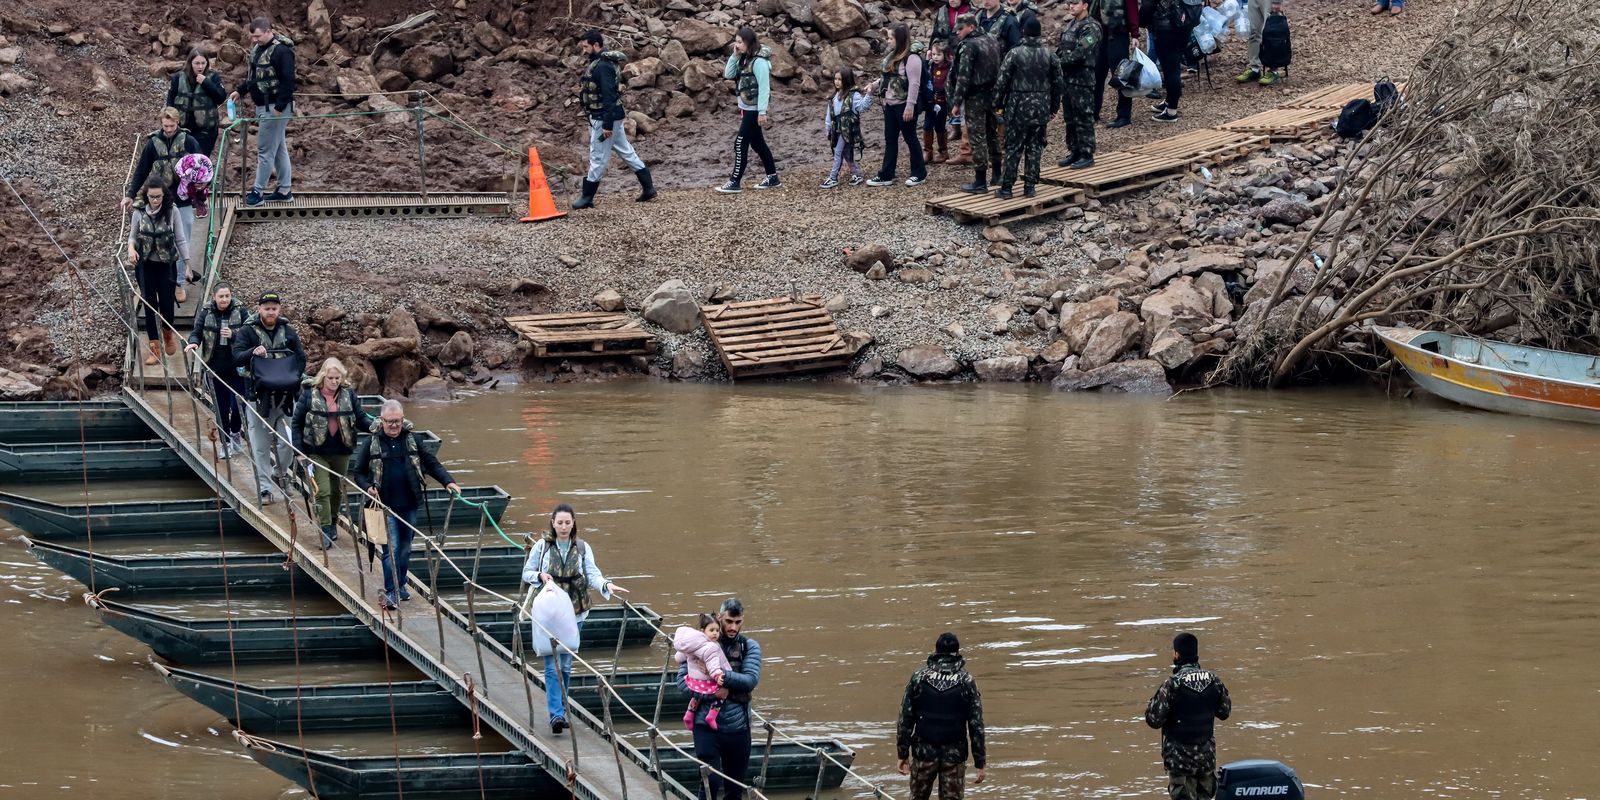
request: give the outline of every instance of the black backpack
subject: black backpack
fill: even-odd
[[[973,37],[974,53],[978,56],[971,68],[972,87],[977,88],[993,87],[998,78],[1000,62],[1000,50],[998,41],[991,35]]]
[[[1291,35],[1287,17],[1280,13],[1269,15],[1263,26],[1259,53],[1262,66],[1271,69],[1282,69],[1290,66],[1292,59]]]
[[[1387,79],[1382,79],[1375,83],[1374,90],[1374,103],[1379,116],[1386,114],[1398,107],[1401,103],[1398,90],[1394,83]]]
[[[1179,22],[1178,27],[1190,32],[1200,24],[1202,9],[1206,7],[1206,0],[1179,0],[1178,5]]]
[[[1364,99],[1355,99],[1345,105],[1333,126],[1336,134],[1342,138],[1351,139],[1358,138],[1376,125],[1379,117],[1378,107],[1371,101]]]
[[[934,88],[932,64],[928,49],[924,51],[919,55],[922,66],[919,92],[918,113],[931,113],[934,105]]]

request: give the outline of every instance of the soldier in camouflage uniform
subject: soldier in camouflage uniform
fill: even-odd
[[[1212,800],[1216,791],[1216,747],[1213,733],[1214,719],[1227,719],[1231,712],[1231,698],[1220,677],[1198,665],[1198,641],[1194,635],[1186,632],[1175,636],[1173,675],[1163,682],[1147,705],[1145,719],[1149,727],[1161,729],[1163,762],[1169,776],[1169,793],[1171,800]]]
[[[1033,197],[1038,180],[1046,127],[1050,118],[1061,103],[1063,91],[1060,62],[1054,53],[1043,48],[1039,40],[1040,26],[1036,18],[1024,22],[1022,42],[1005,56],[1001,66],[996,95],[1004,110],[1007,132],[1005,168],[995,197],[1010,200],[1017,175],[1018,161],[1025,159],[1024,197]]]
[[[583,78],[580,93],[580,102],[589,121],[589,164],[580,195],[570,206],[574,209],[592,208],[597,189],[607,170],[613,153],[633,170],[642,190],[635,200],[644,203],[656,195],[650,170],[628,140],[624,125],[625,115],[622,107],[618,66],[625,56],[620,52],[604,50],[602,33],[591,29],[580,37],[580,47],[584,55],[590,59]]]
[[[926,666],[914,674],[907,685],[897,725],[898,771],[910,775],[910,800],[927,800],[937,779],[940,800],[961,800],[964,795],[965,766],[969,751],[976,771],[974,783],[981,784],[985,780],[986,752],[981,698],[973,677],[965,670],[957,636],[946,631],[937,638],[934,654],[928,657]]]
[[[956,28],[959,39],[954,75],[947,82],[947,97],[952,109],[960,109],[965,134],[972,150],[975,167],[975,181],[958,187],[964,192],[981,194],[988,192],[987,175],[991,172],[999,179],[1001,155],[996,135],[997,123],[993,101],[994,82],[998,75],[1000,47],[994,38],[980,31],[973,15],[967,14],[958,18]]]
[[[1061,34],[1056,53],[1062,68],[1064,94],[1063,115],[1069,155],[1058,162],[1059,166],[1082,169],[1093,166],[1095,145],[1094,117],[1095,67],[1103,34],[1101,25],[1089,16],[1089,0],[1068,0],[1069,21]]]

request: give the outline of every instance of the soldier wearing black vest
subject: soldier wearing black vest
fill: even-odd
[[[897,725],[898,768],[901,774],[910,774],[910,796],[912,800],[928,800],[936,779],[941,800],[960,800],[964,795],[965,767],[969,751],[976,771],[974,783],[981,784],[985,780],[986,750],[981,698],[974,679],[965,669],[957,637],[947,631],[938,637],[933,654],[928,657],[926,666],[913,675],[906,688]]]
[[[627,138],[624,125],[625,115],[621,102],[619,65],[624,57],[621,52],[604,50],[603,37],[598,30],[589,30],[580,39],[582,52],[589,60],[581,86],[580,101],[589,119],[589,164],[580,195],[572,204],[573,209],[591,208],[597,189],[607,170],[612,154],[617,155],[633,170],[640,184],[641,192],[635,200],[643,203],[656,195],[650,171]]]
[[[1147,705],[1145,719],[1149,727],[1161,729],[1163,762],[1169,776],[1169,792],[1171,800],[1212,800],[1216,791],[1216,748],[1213,729],[1215,719],[1227,719],[1231,712],[1231,699],[1223,681],[1213,672],[1198,665],[1198,639],[1185,631],[1174,638],[1173,674],[1158,689]]]
[[[751,748],[751,696],[760,680],[762,653],[759,643],[741,633],[745,610],[738,598],[729,598],[722,603],[717,616],[723,630],[719,643],[730,665],[730,671],[724,674],[724,686],[712,695],[703,695],[694,713],[693,738],[695,756],[713,768],[743,783],[748,783]],[[745,795],[744,789],[714,774],[710,778],[710,797],[700,794],[701,800],[741,800]],[[677,686],[683,694],[695,696],[686,684],[687,664],[683,664],[677,674]],[[713,700],[722,700],[715,729],[705,717],[714,705]]]

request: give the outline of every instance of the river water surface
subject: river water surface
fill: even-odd
[[[1217,725],[1221,761],[1265,756],[1291,764],[1319,797],[1596,798],[1600,724],[1600,591],[1594,580],[1600,429],[1503,416],[1366,393],[1208,393],[1165,399],[1055,395],[1029,388],[866,389],[805,386],[709,387],[641,383],[527,388],[408,409],[413,420],[444,438],[442,456],[462,484],[498,483],[513,495],[509,530],[534,530],[554,503],[571,503],[604,571],[674,623],[738,594],[767,656],[757,706],[798,735],[836,737],[857,750],[857,770],[904,793],[894,769],[893,726],[904,684],[944,629],[956,632],[983,694],[989,737],[989,779],[973,797],[1164,797],[1157,733],[1142,724],[1143,704],[1168,671],[1172,634],[1191,629],[1234,696],[1233,718]],[[8,530],[0,544],[1,636],[0,797],[277,798],[288,784],[242,756],[222,719],[163,686],[140,645],[99,624],[78,599],[83,587],[34,561]],[[405,743],[411,752],[472,751],[465,735]],[[381,679],[382,664],[347,667],[359,679]],[[660,663],[661,643],[629,665]]]

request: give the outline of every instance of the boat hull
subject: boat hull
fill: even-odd
[[[1544,376],[1474,361],[1493,361],[1511,366],[1521,362],[1499,356],[1494,349],[1501,346],[1514,354],[1527,354],[1525,361],[1536,363],[1538,359],[1557,364],[1562,356],[1584,361],[1590,357],[1539,349],[1479,342],[1432,331],[1380,327],[1375,330],[1385,345],[1420,387],[1436,396],[1469,407],[1505,413],[1600,425],[1600,387],[1577,379]],[[1458,346],[1467,351],[1458,354]]]
[[[103,599],[96,601],[96,611],[105,624],[140,641],[162,658],[178,664],[283,663],[294,661],[297,649],[301,661],[351,660],[378,657],[384,652],[380,640],[353,615],[248,618],[232,619],[185,619]]]

